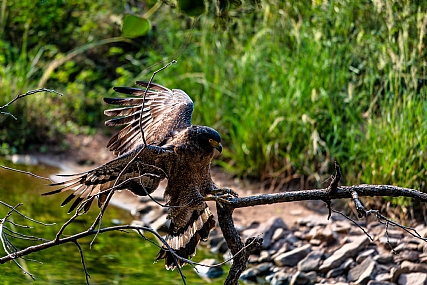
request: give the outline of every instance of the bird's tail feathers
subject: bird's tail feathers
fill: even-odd
[[[208,238],[210,232],[215,226],[215,222],[214,217],[210,210],[207,207],[199,212],[195,210],[190,220],[185,227],[176,230],[172,222],[169,231],[165,239],[169,246],[177,255],[186,259],[191,259],[196,253],[196,248],[200,241]],[[182,267],[188,263],[183,260],[181,260],[173,256],[165,246],[163,246],[157,255],[156,260],[165,259],[165,265],[166,269],[174,270],[177,266]]]

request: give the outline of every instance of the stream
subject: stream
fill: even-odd
[[[164,267],[164,262],[153,263],[158,251],[156,246],[143,239],[133,232],[111,232],[98,235],[92,248],[88,247],[93,237],[81,239],[80,243],[84,252],[85,260],[90,277],[90,284],[183,284],[181,277],[177,271],[167,271]],[[57,223],[52,226],[45,226],[28,221],[16,214],[12,214],[12,220],[16,223],[34,227],[29,229],[13,227],[16,231],[28,235],[40,237],[51,240],[64,222],[68,220],[67,207],[59,207],[63,200],[68,196],[70,192],[51,196],[41,196],[40,194],[53,190],[47,186],[48,181],[35,178],[28,175],[6,170],[0,168],[0,200],[14,206],[20,203],[24,204],[18,208],[22,213],[32,218],[45,223]],[[38,262],[20,259],[20,265],[34,275],[37,281],[34,281],[12,262],[0,265],[0,284],[4,285],[13,284],[85,284],[85,277],[78,248],[72,243],[58,246],[32,254],[27,257]],[[125,210],[109,206],[103,219],[103,227],[121,224],[129,224],[134,218]],[[95,205],[87,214],[81,216],[66,228],[64,235],[70,235],[86,230],[92,223],[98,213],[98,209]],[[58,173],[58,169],[45,166],[29,166],[15,165],[0,159],[0,164],[48,177],[54,173]],[[187,265],[183,269],[187,284],[206,284],[207,282],[199,277],[191,266]],[[216,258],[204,248],[199,248],[194,261],[200,261],[205,258]],[[11,239],[12,243],[20,249],[40,242]],[[0,219],[5,216],[9,209],[4,206],[0,205]],[[226,274],[220,278],[212,280],[210,284],[223,284]],[[5,255],[2,247],[1,256]],[[155,239],[147,234],[148,238]]]

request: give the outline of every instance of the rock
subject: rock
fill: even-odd
[[[308,254],[311,250],[311,246],[307,244],[303,246],[281,254],[274,258],[274,263],[278,266],[294,266]]]
[[[380,254],[378,255],[377,255],[373,258],[374,260],[375,261],[381,264],[385,264],[393,262],[393,254]]]
[[[282,271],[278,271],[280,272],[275,273],[272,278],[270,282],[270,285],[289,285],[290,281],[291,275]]]
[[[375,271],[376,267],[376,264],[371,257],[367,257],[362,263],[353,268],[348,272],[347,279],[350,283],[351,282],[355,281],[356,284],[367,284],[369,280],[375,279],[374,278]]]
[[[292,277],[289,284],[292,285],[311,285],[312,283],[310,279],[308,278],[306,274],[299,271],[292,276]]]
[[[418,261],[420,253],[416,251],[403,251],[398,255],[394,255],[394,260],[399,263],[399,262],[406,261]]]
[[[288,228],[281,218],[279,217],[272,217],[266,222],[262,224],[255,228],[246,229],[246,230],[241,233],[245,237],[249,237],[261,235],[263,239],[262,249],[269,249],[271,245],[272,241],[272,238],[274,234],[277,229],[281,228],[284,230],[288,230]]]
[[[386,248],[390,248],[391,245],[393,248],[397,246],[400,241],[400,239],[398,238],[389,238],[385,236],[381,236],[379,239],[379,242],[385,246]]]
[[[302,217],[297,220],[297,224],[301,226],[307,226],[311,227],[321,225],[325,226],[331,223],[331,220],[328,220],[326,215],[309,215],[311,216]]]
[[[349,233],[352,226],[349,221],[337,221],[331,225],[331,230],[337,233],[342,234],[347,234]]]
[[[257,278],[260,277],[265,276],[272,272],[272,264],[268,263],[262,263],[253,268],[249,268],[243,272],[240,278],[242,280],[246,281],[251,281],[255,282],[259,279]]]
[[[394,249],[395,252],[399,253],[403,251],[409,250],[414,251],[418,251],[418,248],[419,244],[413,243],[405,243],[407,242],[403,243],[402,243],[396,246]],[[403,242],[403,238],[402,241]]]
[[[332,278],[343,275],[345,271],[343,268],[339,267],[338,268],[334,268],[329,271],[328,272],[326,275],[327,279]]]
[[[204,278],[217,278],[223,275],[224,272],[222,266],[209,267],[200,265],[196,265],[194,269],[198,275]],[[218,264],[218,262],[214,259],[205,259],[200,262],[201,264],[210,265],[210,266]]]
[[[345,261],[344,261],[340,267],[341,268],[345,270],[348,270],[356,265],[356,262],[351,258],[349,258]]]
[[[375,278],[375,281],[382,282],[390,283],[391,284],[395,284],[393,283],[388,282],[391,278],[391,274],[389,273],[382,273],[378,274]]]
[[[279,255],[288,251],[292,250],[294,248],[285,240],[280,240],[278,243],[273,246],[273,249],[275,250],[270,250],[269,252],[271,256],[271,259],[273,259],[277,257]]]
[[[316,244],[320,245],[323,242],[330,244],[334,243],[338,238],[337,234],[335,233],[328,227],[314,226],[304,238],[305,240],[309,240],[311,244]],[[317,243],[312,243],[313,240],[320,241],[320,243],[316,242]]]
[[[394,285],[396,284],[389,282],[385,281],[381,281],[371,280],[366,284],[369,285]]]
[[[166,232],[167,232],[170,224],[170,220],[168,219],[167,218],[168,215],[167,214],[163,214],[154,221],[149,226],[159,232],[163,231]]]
[[[353,241],[343,245],[342,247],[335,251],[333,253],[330,257],[326,259],[320,267],[319,270],[324,273],[332,269],[340,266],[346,259],[350,257],[354,257],[360,250],[364,248],[368,245],[370,241],[366,235],[361,235],[353,237]]]
[[[356,258],[356,262],[360,264],[361,263],[368,257],[373,257],[373,256],[376,252],[376,250],[374,249],[369,249],[359,254],[358,255]]]
[[[149,226],[155,221],[165,214],[162,207],[158,206],[159,205],[154,206],[150,205],[150,209],[147,213],[143,215],[141,219],[145,224]]]
[[[262,263],[271,261],[271,257],[268,251],[264,250],[262,251],[261,251],[258,259],[258,263]]]
[[[287,233],[287,231],[286,231],[282,228],[277,228],[274,233],[271,240],[273,241],[271,242],[275,242],[285,237]]]
[[[318,270],[321,261],[323,256],[324,252],[323,250],[316,250],[318,251],[313,251],[309,253],[306,257],[299,261],[297,267],[298,271],[307,272],[315,270]]]
[[[407,261],[403,261],[401,265],[400,266],[401,269],[405,269],[409,270],[406,272],[418,272],[427,273],[427,264],[419,264]]]
[[[211,247],[210,251],[215,254],[219,254],[217,253],[223,254],[227,252],[228,250],[228,246],[225,240],[226,239],[222,239],[215,247]]]
[[[427,285],[427,274],[425,273],[415,272],[417,273],[408,273],[402,274],[400,275],[397,283],[400,285]]]

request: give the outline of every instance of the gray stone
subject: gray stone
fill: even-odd
[[[378,254],[380,255],[376,255],[373,259],[379,263],[382,264],[387,264],[393,262],[393,254]]]
[[[222,266],[209,267],[200,265],[196,265],[195,267],[195,271],[196,271],[198,275],[204,278],[217,278],[223,275],[224,272]],[[210,266],[218,264],[218,262],[214,259],[205,259],[200,262],[201,264],[210,265]]]
[[[349,221],[338,221],[334,223],[331,226],[332,231],[333,231],[340,234],[347,234],[349,233],[352,226]]]
[[[265,250],[261,251],[258,259],[258,261],[259,263],[268,262],[271,260],[271,257],[268,251]]]
[[[331,220],[328,220],[326,215],[309,215],[311,216],[302,217],[297,220],[297,223],[301,226],[307,226],[311,227],[319,225],[323,225],[323,226],[327,225],[331,223]]]
[[[215,254],[219,254],[217,253],[223,254],[227,252],[228,250],[228,246],[224,238],[223,240],[219,241],[219,242],[216,246],[212,247],[211,247],[210,251]]]
[[[423,273],[427,273],[427,264],[420,264],[414,263],[407,261],[403,261],[400,266],[399,268],[392,268],[390,273],[391,275],[391,282],[397,283],[399,279],[401,274],[417,272]]]
[[[278,271],[280,272],[275,273],[272,278],[270,282],[270,285],[289,285],[290,280],[291,276],[291,275],[282,271]]]
[[[417,273],[408,273],[402,274],[400,275],[397,283],[400,285],[427,285],[427,274],[425,273],[415,272]]]
[[[311,285],[312,283],[310,279],[309,279],[305,273],[298,271],[292,277],[290,283],[290,285]]]
[[[356,265],[356,262],[351,258],[349,258],[345,261],[344,261],[340,267],[341,268],[345,270],[348,270]]]
[[[399,244],[400,240],[399,238],[389,238],[385,236],[381,236],[379,239],[379,242],[385,246],[387,247],[385,248],[390,248],[390,246],[395,247]]]
[[[272,239],[274,234],[277,229],[281,228],[284,230],[288,230],[288,228],[281,218],[279,217],[272,217],[266,222],[260,225],[255,229],[252,231],[247,230],[243,231],[243,235],[248,237],[262,235],[263,240],[262,249],[269,249],[272,243]]]
[[[395,283],[393,283],[385,281],[380,281],[372,280],[368,282],[367,285],[395,285]]]
[[[365,251],[362,251],[364,252],[358,254],[356,258],[356,262],[358,263],[362,263],[367,257],[373,257],[373,256],[376,252],[376,250],[374,249],[369,249]]]
[[[375,279],[374,278],[374,276],[376,264],[371,257],[367,257],[362,263],[353,268],[348,272],[347,279],[350,282],[357,281],[354,283],[361,284],[367,284],[369,280]]]
[[[307,277],[310,281],[310,282],[314,284],[315,282],[316,284],[317,278],[317,272],[313,271],[309,271],[311,272],[307,272],[305,273]]]
[[[333,232],[330,228],[331,227],[315,226],[308,233],[304,238],[305,240],[309,240],[311,244],[315,244],[311,242],[312,240],[321,241],[318,244],[325,242],[325,243],[330,244],[334,243],[338,238],[337,234]]]
[[[389,273],[379,273],[381,274],[377,274],[376,278],[375,276],[375,281],[381,282],[385,282],[391,280],[391,274]]]
[[[319,270],[324,273],[332,269],[340,266],[346,259],[350,257],[354,257],[358,252],[366,247],[370,242],[369,238],[365,235],[361,235],[353,237],[353,241],[343,245],[342,247],[335,251],[333,253],[330,257],[326,259],[320,267]]]
[[[303,259],[299,262],[298,263],[297,268],[299,271],[306,272],[314,270],[318,270],[321,261],[323,256],[324,252],[323,250],[317,250],[311,252]]]
[[[303,246],[281,254],[274,258],[274,263],[278,266],[294,266],[308,254],[311,250],[311,246],[307,244]]]
[[[416,251],[403,251],[402,253],[401,251],[399,255],[394,255],[394,258],[395,262],[410,261],[418,261],[420,253]]]
[[[329,271],[328,272],[326,275],[327,278],[332,278],[343,275],[345,271],[343,268],[339,267],[338,268],[334,268]]]

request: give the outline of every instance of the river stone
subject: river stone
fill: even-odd
[[[381,281],[371,280],[366,284],[369,285],[395,285],[395,283],[388,282],[386,281]]]
[[[274,258],[274,263],[278,266],[294,266],[308,254],[311,250],[311,246],[308,244],[301,247],[296,248],[292,250],[281,254]]]
[[[349,271],[347,276],[347,280],[351,282],[355,281],[356,284],[367,284],[369,280],[370,280],[374,279],[374,275],[376,271],[376,264],[371,257],[367,257],[362,263],[353,268]]]
[[[387,264],[393,262],[393,254],[387,253],[389,254],[380,254],[375,256],[374,259],[376,261],[381,264]]]
[[[361,263],[368,257],[372,257],[376,252],[376,250],[374,249],[369,249],[365,251],[364,250],[361,254],[360,252],[356,258],[356,262],[360,264]]]
[[[329,273],[326,274],[326,278],[332,278],[343,275],[345,271],[343,268],[339,267],[338,268],[334,268],[327,272]]]
[[[425,273],[415,272],[417,273],[412,273],[402,274],[400,275],[397,283],[400,285],[427,285],[427,274]]]
[[[298,270],[304,272],[308,272],[314,270],[318,270],[321,261],[323,256],[324,252],[323,250],[317,250],[309,253],[305,258],[300,261],[299,261],[297,266]]]
[[[312,283],[308,276],[305,273],[298,271],[292,277],[290,281],[290,285],[311,285]]]
[[[419,259],[420,254],[418,251],[408,250],[404,250],[406,251],[402,251],[400,254],[396,255],[393,256],[395,262],[399,263],[403,261],[418,261]]]
[[[361,235],[359,236],[355,236],[352,240],[352,242],[347,243],[337,250],[333,252],[333,254],[323,262],[319,269],[321,272],[325,273],[331,269],[339,267],[346,259],[350,257],[354,257],[354,256],[368,245],[370,241],[366,235]]]
[[[266,250],[262,250],[260,253],[258,260],[258,263],[262,263],[271,261],[271,257],[268,251]]]
[[[401,274],[410,273],[414,272],[427,273],[427,265],[425,264],[420,264],[414,263],[407,261],[403,261],[400,266],[399,268],[392,268],[390,273],[391,275],[391,281],[395,283],[397,283],[399,279]]]
[[[280,272],[275,273],[270,282],[270,285],[289,285],[291,276],[289,273],[286,273],[282,271],[278,271]]]
[[[196,273],[200,276],[204,278],[217,278],[223,275],[224,272],[222,266],[209,267],[200,265],[196,265],[195,268]],[[218,262],[214,259],[205,259],[200,262],[200,263],[206,265],[212,266],[218,264]]]

